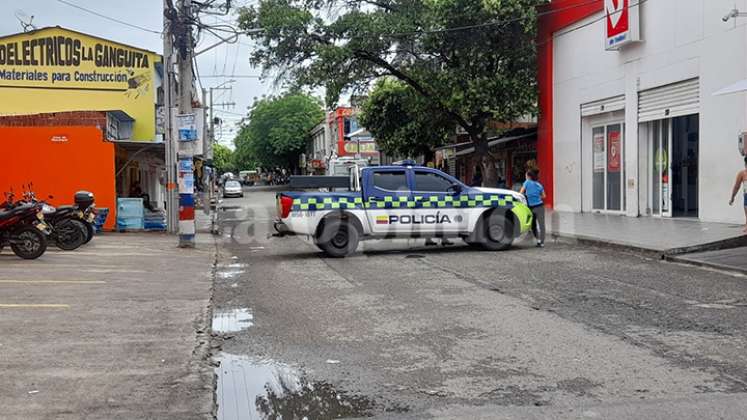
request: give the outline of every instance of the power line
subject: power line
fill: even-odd
[[[65,0],[57,0],[58,2],[94,15],[117,23],[130,27],[151,33],[161,35],[162,31],[158,31],[147,28],[111,17],[89,9],[83,7]]]
[[[263,77],[259,75],[238,75],[218,74],[213,74],[209,75],[204,75],[200,76],[204,79],[211,78],[246,78],[259,79]]]

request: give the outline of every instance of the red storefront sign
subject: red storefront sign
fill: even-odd
[[[629,43],[634,42],[639,40],[639,10],[638,3],[631,4],[631,0],[604,0],[604,4],[606,17],[606,49],[611,50],[615,50]]]
[[[608,172],[616,173],[620,172],[621,166],[621,132],[608,131],[608,136],[607,159]]]

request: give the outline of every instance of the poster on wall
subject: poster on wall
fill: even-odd
[[[197,140],[197,126],[195,120],[195,116],[194,112],[189,114],[183,114],[177,115],[178,139],[183,142],[186,141],[193,141]]]
[[[595,133],[593,139],[593,170],[597,173],[604,172],[605,168],[605,144],[604,133],[602,132],[600,133]]]
[[[620,172],[621,166],[621,132],[610,131],[608,134],[607,163],[608,172],[615,173]]]

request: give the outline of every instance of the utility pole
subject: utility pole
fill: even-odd
[[[178,48],[177,61],[179,81],[178,127],[179,135],[178,158],[179,180],[179,247],[188,248],[195,248],[195,238],[196,228],[195,224],[194,175],[193,159],[194,155],[194,144],[197,140],[195,115],[192,108],[193,92],[193,73],[194,41],[192,35],[192,23],[193,19],[192,0],[180,0],[179,15],[179,27],[177,33],[177,44]]]
[[[173,124],[173,110],[176,93],[174,80],[173,45],[173,26],[174,10],[172,0],[164,0],[163,4],[164,8],[164,31],[163,44],[164,52],[163,56],[164,72],[163,86],[164,100],[164,127],[165,159],[167,176],[166,185],[166,200],[167,228],[169,233],[177,233],[178,211],[176,167],[177,150]]]

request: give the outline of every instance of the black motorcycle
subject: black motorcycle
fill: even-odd
[[[47,237],[50,232],[48,225],[45,223],[41,203],[22,203],[21,204],[0,208],[0,250],[8,244],[16,255],[25,259],[35,259],[41,256],[47,250]],[[12,203],[12,193],[7,199]]]
[[[61,206],[56,208],[42,201],[38,200],[35,194],[31,189],[30,183],[28,189],[23,195],[23,200],[13,203],[12,197],[6,201],[5,208],[9,209],[26,204],[35,204],[41,206],[42,213],[46,222],[49,227],[49,239],[59,248],[63,250],[70,251],[75,250],[85,243],[86,239],[86,228],[85,223],[81,220],[84,214],[75,206]]]

